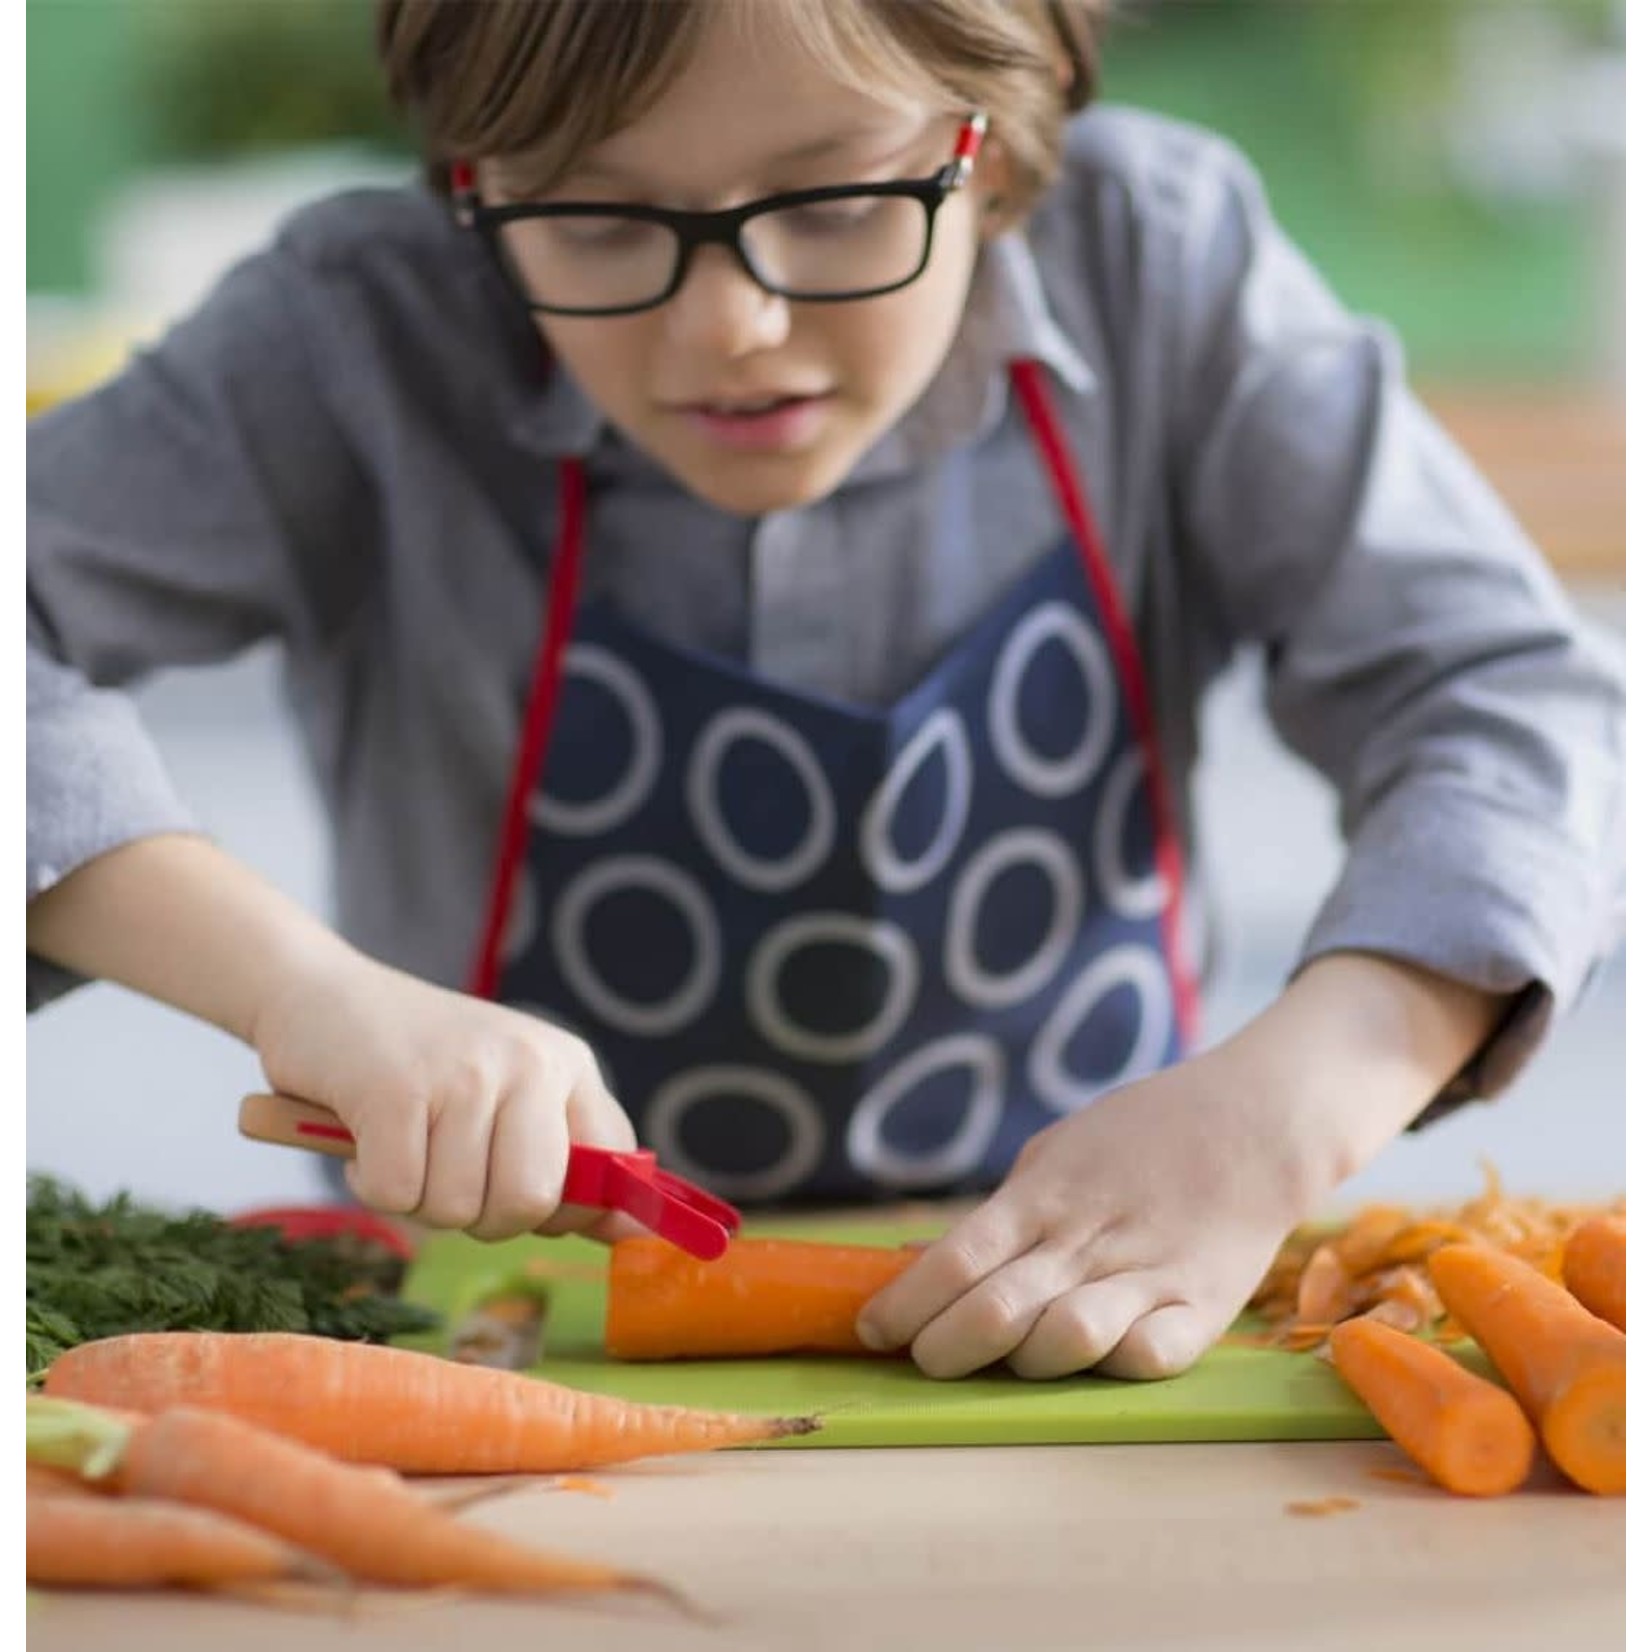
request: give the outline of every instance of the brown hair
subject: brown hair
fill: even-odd
[[[376,41],[392,99],[416,125],[432,186],[443,191],[451,159],[511,156],[544,188],[583,152],[636,117],[682,68],[712,7],[734,8],[734,0],[379,0]],[[1087,106],[1097,94],[1101,35],[1111,0],[758,0],[744,1],[771,14],[784,10],[800,39],[829,70],[854,82],[920,88],[965,107],[984,109],[1010,166],[1002,214],[1011,219],[1027,211],[1059,165],[1064,116]]]

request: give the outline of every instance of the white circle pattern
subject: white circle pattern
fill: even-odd
[[[653,1095],[645,1114],[644,1135],[667,1163],[721,1195],[737,1199],[768,1199],[778,1197],[805,1181],[820,1165],[826,1146],[824,1126],[818,1112],[802,1088],[779,1073],[751,1066],[715,1065],[690,1070],[668,1081]],[[682,1145],[681,1124],[684,1115],[706,1096],[744,1095],[769,1107],[787,1123],[790,1139],[781,1156],[770,1165],[754,1171],[729,1172],[698,1164]]]
[[[1105,1091],[1156,1070],[1161,1063],[1173,1021],[1168,978],[1162,960],[1147,947],[1131,943],[1111,949],[1093,960],[1075,979],[1034,1041],[1029,1060],[1029,1076],[1040,1097],[1057,1112],[1070,1113],[1094,1100]],[[1066,1047],[1083,1022],[1111,991],[1125,987],[1135,988],[1139,1013],[1137,1032],[1131,1049],[1112,1075],[1099,1080],[1074,1074],[1066,1062]]]
[[[632,728],[632,753],[626,772],[605,797],[578,803],[557,799],[545,792],[536,790],[529,802],[529,815],[539,826],[568,836],[590,836],[614,830],[632,814],[650,792],[660,771],[664,745],[658,713],[640,673],[607,649],[593,644],[575,643],[565,651],[564,676],[583,676],[607,686],[624,709]]]
[[[1126,838],[1130,806],[1136,786],[1146,778],[1145,758],[1139,748],[1134,748],[1123,755],[1105,782],[1097,817],[1095,848],[1098,888],[1103,898],[1123,917],[1139,920],[1151,919],[1164,909],[1168,899],[1168,884],[1158,869],[1134,877],[1126,868]]]
[[[941,707],[931,714],[896,759],[869,802],[862,818],[860,841],[863,864],[874,880],[889,893],[908,893],[924,885],[940,871],[955,850],[967,822],[973,779],[968,740],[961,716],[950,707]],[[914,859],[904,859],[896,852],[889,830],[906,789],[932,749],[940,751],[947,770],[945,812],[929,846]]]
[[[1076,857],[1057,835],[1039,828],[1016,828],[994,838],[969,861],[958,878],[947,923],[944,947],[945,976],[956,995],[977,1008],[999,1008],[1026,1000],[1048,983],[1069,953],[1081,923],[1083,877]],[[1004,869],[1015,864],[1032,864],[1044,872],[1051,886],[1053,911],[1049,930],[1032,955],[1012,971],[992,975],[981,965],[976,937],[980,907],[991,884]]]
[[[1005,1059],[997,1043],[979,1034],[956,1034],[920,1047],[890,1070],[858,1103],[847,1132],[846,1149],[853,1168],[875,1182],[897,1188],[945,1183],[974,1169],[989,1146],[1004,1113]],[[977,1078],[964,1116],[952,1139],[926,1152],[908,1153],[891,1146],[882,1132],[890,1111],[931,1074],[956,1066],[973,1067]]]
[[[568,983],[591,1010],[617,1028],[639,1036],[659,1036],[680,1030],[703,1011],[714,995],[719,976],[721,948],[716,916],[707,895],[691,877],[666,861],[648,856],[619,856],[591,864],[568,883],[553,919],[553,950]],[[694,940],[694,960],[682,985],[664,1001],[644,1004],[620,996],[599,978],[591,964],[583,933],[590,909],[608,893],[651,889],[674,903],[686,919]]]
[[[1103,760],[1112,734],[1116,711],[1114,683],[1097,632],[1067,602],[1051,600],[1037,606],[1020,621],[1006,643],[995,668],[989,692],[987,726],[995,754],[1006,773],[1030,793],[1046,799],[1067,796],[1091,781]],[[1018,709],[1019,693],[1030,662],[1044,642],[1057,637],[1065,644],[1088,690],[1084,733],[1069,755],[1050,760],[1034,750],[1021,731]]]
[[[814,913],[784,921],[771,929],[754,951],[748,973],[747,996],[749,1013],[758,1030],[778,1049],[799,1058],[824,1062],[843,1062],[867,1058],[882,1048],[904,1023],[918,992],[920,969],[916,947],[903,930],[888,922],[864,920],[848,914]],[[799,1025],[780,1003],[779,976],[789,958],[802,947],[823,942],[856,944],[884,960],[890,971],[889,989],[879,1012],[861,1028],[845,1033],[818,1033]]]
[[[689,812],[709,852],[729,875],[748,888],[768,893],[782,892],[809,877],[829,854],[834,839],[836,816],[832,793],[814,752],[796,731],[771,714],[751,706],[736,706],[719,713],[702,731],[689,762],[685,793]],[[766,860],[751,855],[735,840],[724,819],[716,794],[717,774],[726,749],[740,737],[767,743],[790,763],[804,787],[810,806],[810,824],[797,848],[780,860]]]

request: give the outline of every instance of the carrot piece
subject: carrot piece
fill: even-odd
[[[1312,1517],[1323,1517],[1351,1511],[1359,1507],[1359,1500],[1350,1497],[1337,1495],[1314,1500],[1294,1500],[1285,1505],[1286,1511],[1292,1515]]]
[[[151,1498],[31,1494],[27,1501],[27,1581],[36,1585],[134,1588],[172,1585],[210,1587],[326,1575],[313,1559],[272,1534],[215,1512]]]
[[[1467,1496],[1496,1496],[1515,1490],[1529,1475],[1536,1446],[1534,1431],[1515,1399],[1508,1392],[1465,1368],[1440,1349],[1379,1320],[1363,1315],[1336,1325],[1329,1338],[1332,1365],[1406,1454],[1446,1489]]]
[[[919,1253],[911,1249],[789,1240],[734,1239],[720,1259],[700,1262],[665,1241],[639,1238],[618,1241],[611,1249],[604,1347],[612,1357],[625,1360],[733,1357],[798,1352],[868,1354],[855,1332],[856,1319],[866,1302],[913,1263]]]
[[[414,1474],[548,1473],[605,1466],[653,1455],[717,1449],[813,1432],[818,1419],[768,1417],[623,1401],[513,1372],[388,1346],[353,1343],[299,1333],[154,1332],[95,1340],[68,1350],[49,1368],[43,1389],[49,1395],[153,1413],[179,1403],[225,1411],[349,1461],[373,1463]]]
[[[612,1487],[585,1475],[557,1475],[552,1482],[552,1490],[579,1493],[596,1497],[603,1500],[611,1501],[617,1496]]]
[[[1590,1312],[1570,1292],[1519,1258],[1483,1243],[1444,1246],[1429,1259],[1430,1276],[1447,1310],[1483,1348],[1535,1425],[1554,1464],[1574,1483],[1599,1495],[1623,1494],[1626,1476],[1626,1342],[1624,1333]]]
[[[1565,1286],[1589,1310],[1626,1333],[1626,1222],[1622,1216],[1601,1215],[1582,1221],[1565,1241],[1562,1258],[1562,1276]]]
[[[670,1595],[656,1581],[604,1565],[529,1548],[486,1529],[463,1524],[390,1471],[337,1461],[325,1453],[222,1412],[179,1405],[134,1425],[104,1419],[94,1407],[48,1399],[45,1404],[69,1408],[53,1449],[56,1460],[73,1462],[77,1453],[86,1469],[108,1478],[126,1498],[146,1498],[213,1511],[304,1549],[360,1582],[402,1587],[454,1588],[482,1593],[547,1595],[573,1591],[642,1590]]]

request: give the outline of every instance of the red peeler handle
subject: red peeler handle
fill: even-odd
[[[713,1260],[722,1254],[741,1220],[738,1211],[695,1185],[657,1168],[655,1154],[645,1150],[626,1152],[574,1144],[570,1149],[563,1196],[567,1203],[621,1212],[700,1259]],[[354,1136],[329,1109],[285,1095],[261,1093],[246,1096],[240,1107],[239,1130],[250,1139],[303,1148],[336,1157],[354,1157]]]

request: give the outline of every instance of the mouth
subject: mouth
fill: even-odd
[[[753,418],[771,414],[783,408],[817,402],[824,399],[827,391],[805,392],[776,391],[767,393],[757,392],[737,396],[696,398],[668,404],[677,412],[707,414],[715,417],[734,418]]]
[[[718,447],[752,453],[797,451],[809,445],[822,431],[832,393],[828,392],[772,392],[708,398],[668,404],[671,412],[687,420],[703,439]]]

